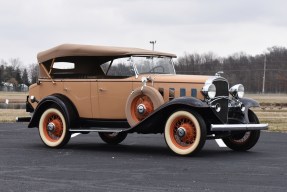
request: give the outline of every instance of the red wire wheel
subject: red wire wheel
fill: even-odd
[[[246,151],[254,147],[258,141],[260,137],[260,130],[252,130],[254,131],[238,132],[234,132],[233,135],[230,136],[222,139],[225,144],[231,149],[235,151]],[[258,124],[260,123],[258,118],[254,112],[250,110],[248,112],[248,117],[251,125],[252,124]]]
[[[165,139],[167,144],[171,150],[177,154],[182,155],[188,155],[200,151],[204,144],[206,139],[206,131],[205,124],[202,118],[199,114],[195,113],[191,113],[187,111],[176,111],[169,117],[166,123],[165,128]]]
[[[135,89],[132,93],[128,98],[125,110],[127,120],[131,127],[135,125],[144,119],[148,116],[157,108],[163,104],[164,104],[164,101],[161,95],[155,88],[147,86],[146,86],[142,88],[144,89],[139,88]]]
[[[120,143],[125,140],[126,136],[127,138],[127,133],[123,132],[117,133],[113,133],[107,132],[109,133],[103,132],[99,132],[99,135],[102,140],[108,144],[110,144],[115,145]]]
[[[152,112],[154,111],[154,108],[152,100],[147,95],[141,94],[135,98],[134,99],[132,102],[131,107],[131,112],[132,118],[136,120],[138,122],[142,120],[146,117]],[[142,112],[139,111],[141,110]]]
[[[50,147],[58,147],[62,146],[66,144],[70,138],[70,134],[68,129],[67,131],[67,126],[66,121],[62,113],[57,109],[53,108],[49,108],[43,113],[40,119],[39,126],[39,133],[43,143]]]

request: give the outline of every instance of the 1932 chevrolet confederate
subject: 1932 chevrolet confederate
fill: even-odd
[[[242,151],[248,150],[256,144],[260,136],[260,130],[268,128],[268,124],[260,124],[258,118],[249,108],[260,106],[257,102],[251,99],[243,98],[245,88],[240,84],[235,85],[230,88],[227,80],[218,74],[214,76],[176,75],[172,60],[177,55],[141,49],[85,45],[64,44],[38,54],[39,68],[39,82],[30,86],[26,106],[27,111],[33,113],[28,128],[38,127],[41,139],[45,145],[54,148],[59,148],[68,143],[72,133],[81,133],[98,132],[102,140],[110,144],[117,144],[123,141],[129,133],[163,133],[167,145],[175,153],[181,155],[193,154],[201,150],[207,139],[222,138],[225,144],[233,150]]]

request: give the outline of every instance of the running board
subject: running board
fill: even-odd
[[[69,129],[70,132],[106,132],[117,133],[122,132],[128,129],[113,128],[91,128],[89,129]]]

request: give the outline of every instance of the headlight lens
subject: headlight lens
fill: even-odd
[[[229,92],[233,97],[238,98],[243,98],[244,94],[244,86],[242,84],[238,84],[233,86],[229,89]]]
[[[206,84],[202,89],[202,94],[203,92],[204,96],[209,97],[207,98],[211,99],[215,98],[216,94],[216,88],[214,84]]]

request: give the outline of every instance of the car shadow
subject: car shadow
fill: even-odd
[[[98,143],[91,144],[85,143],[79,143],[75,144],[69,144],[64,148],[68,150],[91,152],[99,152],[110,153],[136,155],[134,154],[143,155],[158,155],[162,156],[162,155],[166,156],[170,156],[171,153],[167,147],[161,146],[150,146],[137,144],[131,145],[122,144],[114,145]]]
[[[123,144],[113,145],[102,143],[70,143],[64,147],[60,149],[53,149],[39,145],[33,147],[40,148],[51,151],[56,150],[63,150],[67,152],[74,152],[78,153],[82,155],[85,154],[100,153],[116,155],[123,155],[138,156],[136,157],[142,156],[147,157],[145,156],[160,157],[179,158],[210,159],[220,159],[224,158],[233,159],[256,158],[261,156],[265,156],[264,153],[255,151],[249,151],[241,152],[233,151],[228,149],[204,147],[200,152],[193,155],[183,156],[178,155],[174,153],[166,146],[161,145],[161,146],[150,145],[134,144],[131,145],[127,144]]]

